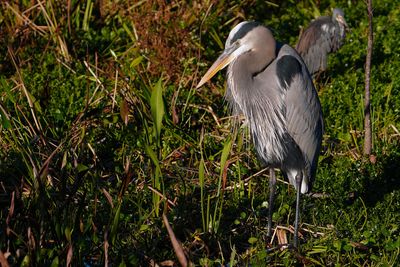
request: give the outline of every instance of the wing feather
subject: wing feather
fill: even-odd
[[[290,83],[287,83],[286,93],[284,98],[286,110],[285,118],[286,120],[286,128],[289,135],[293,139],[300,149],[305,159],[310,171],[310,179],[314,178],[318,156],[320,148],[323,131],[322,113],[320,104],[317,93],[313,85],[311,77],[307,71],[304,63],[294,49],[288,46],[284,46],[281,50],[280,54],[280,58],[285,58],[290,57],[290,60],[297,63],[300,67],[296,74],[292,76]]]

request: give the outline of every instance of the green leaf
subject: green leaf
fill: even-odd
[[[82,172],[87,170],[90,168],[88,167],[87,166],[80,163],[77,165],[77,170],[78,172]]]
[[[140,56],[136,58],[131,62],[130,67],[133,68],[140,64],[143,60],[143,56]]]
[[[161,77],[153,89],[150,102],[152,116],[156,134],[157,143],[159,144],[160,142],[160,134],[162,126],[162,122],[164,114],[165,114],[163,98],[162,95],[163,91],[162,82]]]
[[[127,23],[122,23],[122,25],[124,29],[129,36],[132,42],[135,42],[136,40],[135,36],[133,35],[131,30],[129,29],[128,25],[125,24]]]
[[[256,243],[258,239],[255,237],[250,237],[248,240],[249,244],[255,244]]]
[[[8,129],[11,128],[11,124],[9,119],[7,117],[3,112],[4,111],[0,110],[0,121],[1,125],[4,129]]]
[[[222,40],[220,39],[219,35],[214,28],[211,28],[210,34],[214,40],[218,45],[220,49],[223,49],[224,48],[224,44]]]
[[[110,48],[110,52],[112,56],[113,56],[116,61],[118,58],[115,52],[111,49]]]
[[[118,227],[120,217],[120,213],[122,204],[122,202],[121,200],[118,204],[114,217],[111,228],[111,236],[112,244],[114,244],[117,235],[116,235]]]
[[[150,146],[146,145],[145,147],[145,151],[146,153],[150,158],[156,167],[156,168],[160,168],[159,163],[159,161],[155,153]]]
[[[140,227],[139,231],[142,232],[147,231],[149,229],[149,225],[145,224],[142,224]]]
[[[55,267],[59,266],[59,258],[57,257],[55,257],[52,262],[51,265],[51,267]]]
[[[64,229],[64,233],[66,238],[68,242],[71,242],[71,238],[73,230],[71,230],[68,226]]]
[[[30,256],[28,255],[26,255],[22,261],[20,265],[21,267],[30,266],[30,261],[31,263],[30,259]]]
[[[225,166],[227,160],[231,149],[232,142],[233,141],[229,138],[225,143],[222,151],[220,165],[221,166],[220,175],[222,176]]]
[[[8,100],[15,104],[16,102],[16,100],[12,91],[12,88],[4,77],[1,77],[0,80],[0,88],[5,91],[6,100]]]
[[[87,3],[84,15],[83,24],[83,30],[88,31],[89,29],[89,23],[92,12],[93,7],[93,3],[89,0]]]
[[[152,183],[155,189],[160,190],[161,190],[161,180],[162,176],[158,158],[154,152],[150,147],[146,145],[145,148],[147,155],[150,157],[154,164],[156,168],[152,181]],[[159,214],[160,196],[154,192],[152,193],[153,197],[153,206],[157,217]]]

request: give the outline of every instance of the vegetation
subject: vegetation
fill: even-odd
[[[398,34],[400,30],[400,10],[396,1],[384,0],[374,2],[374,45],[371,74],[371,93],[373,140],[373,153],[368,161],[362,157],[364,72],[368,23],[365,1],[250,1],[94,1],[90,0],[50,1],[1,1],[0,23],[0,263],[15,266],[94,266],[111,264],[115,266],[170,266],[179,265],[162,218],[165,213],[187,256],[194,265],[211,266],[319,265],[324,266],[394,266],[400,264],[400,53]],[[301,27],[317,16],[328,14],[333,7],[342,7],[351,30],[343,47],[329,58],[329,70],[315,81],[324,111],[325,132],[317,177],[313,189],[316,195],[303,197],[302,205],[301,246],[299,251],[271,249],[279,244],[278,237],[292,239],[291,224],[294,220],[295,190],[280,178],[273,222],[277,231],[271,245],[266,238],[268,202],[268,179],[253,150],[244,126],[233,132],[228,110],[223,100],[225,76],[220,74],[200,90],[194,88],[200,77],[221,52],[228,33],[235,24],[243,19],[260,21],[272,28],[277,39],[294,45]]]

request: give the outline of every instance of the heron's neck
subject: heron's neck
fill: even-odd
[[[275,42],[272,48],[267,47],[257,47],[253,50],[246,53],[240,56],[233,62],[229,65],[228,70],[228,87],[227,98],[229,102],[234,101],[236,105],[242,106],[250,104],[248,103],[243,103],[248,99],[250,95],[254,95],[255,92],[251,90],[255,90],[254,85],[254,77],[265,70],[275,58]],[[240,109],[244,111],[244,106]],[[232,95],[231,99],[230,100],[229,95]]]

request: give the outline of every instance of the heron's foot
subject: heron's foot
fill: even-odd
[[[287,243],[287,248],[292,251],[296,251],[297,253],[298,249],[298,245],[296,245],[293,243],[289,243],[288,245]]]
[[[273,236],[271,233],[266,233],[268,234],[264,234],[262,238],[264,242],[268,248],[272,247],[273,243],[272,245],[273,239],[272,240]]]
[[[281,250],[280,251],[288,249],[289,250],[293,250],[293,249],[297,250],[298,249],[294,247],[293,244],[289,243],[285,243],[287,244],[277,244],[279,245],[269,247],[266,249],[268,253],[273,252],[277,250]]]
[[[272,238],[273,234],[273,233],[272,229],[268,229],[267,232],[266,237],[270,239]]]
[[[273,253],[275,252],[287,250],[289,252],[296,258],[301,262],[307,263],[307,260],[304,255],[300,252],[300,250],[291,243],[286,243],[288,244],[281,244],[271,247],[267,247],[266,250],[267,253]]]

